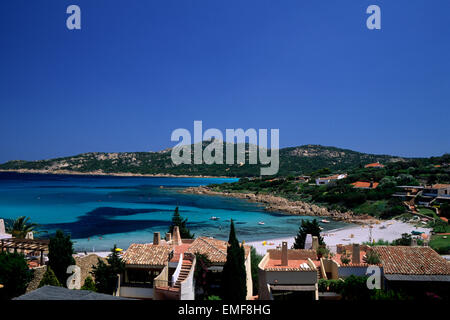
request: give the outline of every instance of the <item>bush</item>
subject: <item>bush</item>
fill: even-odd
[[[95,284],[95,283],[92,278],[93,277],[88,276],[85,280],[84,284],[81,288],[81,290],[87,290],[95,292],[97,291]]]
[[[380,262],[380,256],[373,250],[371,250],[367,252],[364,260],[367,264],[374,265],[379,264]]]
[[[355,300],[365,301],[370,299],[371,291],[367,286],[367,277],[363,276],[361,277],[352,275],[346,278],[342,286],[341,294],[344,300],[357,301]]]
[[[346,265],[350,263],[351,260],[349,255],[342,254],[340,258],[342,264]]]
[[[52,267],[48,266],[46,271],[43,276],[43,277],[40,282],[38,288],[42,287],[46,285],[55,286],[61,286],[61,284],[58,280],[55,274],[51,268]]]
[[[328,289],[329,281],[325,279],[319,279],[318,286],[319,293],[320,292],[326,292]]]
[[[18,296],[24,294],[28,285],[32,278],[32,271],[28,267],[27,263],[23,255],[18,253],[0,252],[0,283],[4,285],[4,288],[0,289],[0,300],[10,299]]]
[[[329,285],[329,291],[339,293],[341,293],[343,289],[344,285],[344,281],[340,279],[335,279],[337,280],[330,280]]]

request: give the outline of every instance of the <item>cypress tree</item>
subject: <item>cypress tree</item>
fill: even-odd
[[[305,242],[307,234],[311,234],[313,236],[317,236],[318,238],[319,245],[323,244],[323,237],[320,236],[320,231],[321,233],[320,227],[316,219],[312,220],[314,221],[303,220],[299,229],[299,231],[295,239],[295,241],[293,245],[294,249],[304,249],[305,245]]]
[[[48,258],[49,260],[48,264],[51,268],[56,276],[60,284],[65,286],[67,278],[71,275],[66,273],[68,266],[75,265],[75,261],[72,255],[74,253],[73,248],[73,244],[70,235],[65,235],[62,230],[57,230],[55,236],[50,238]]]
[[[227,259],[222,272],[221,297],[223,300],[230,301],[242,301],[246,299],[247,292],[245,262],[245,252],[244,247],[240,245],[236,235],[233,220],[231,220],[230,231],[227,250]]]
[[[185,219],[182,218],[179,212],[179,210],[178,205],[175,209],[170,227],[169,228],[169,233],[172,233],[173,231],[174,226],[178,226],[179,227],[180,235],[182,239],[193,239],[194,235],[190,233],[190,230],[186,227],[187,222],[187,218]]]

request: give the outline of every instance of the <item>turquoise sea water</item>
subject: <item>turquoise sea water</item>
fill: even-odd
[[[40,224],[45,236],[59,229],[69,232],[74,240],[76,250],[97,251],[108,250],[115,244],[122,248],[126,248],[132,243],[147,243],[153,240],[153,232],[159,231],[163,236],[167,230],[175,207],[179,206],[181,215],[188,219],[188,226],[196,236],[212,236],[224,240],[228,238],[229,219],[234,219],[236,226],[238,239],[248,241],[264,240],[295,235],[302,219],[312,219],[312,217],[291,216],[275,212],[266,212],[261,205],[238,199],[224,197],[186,194],[179,192],[186,187],[236,181],[235,179],[201,178],[114,177],[98,176],[50,175],[6,173],[0,173],[0,217],[13,219],[21,215],[30,216],[32,221]],[[345,223],[333,221],[322,226],[326,230],[344,227]],[[220,217],[220,220],[210,220],[212,216]],[[258,221],[263,221],[265,225],[259,225]]]

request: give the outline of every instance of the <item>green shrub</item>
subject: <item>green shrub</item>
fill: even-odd
[[[318,284],[318,288],[319,292],[325,292],[329,289],[328,288],[329,281],[325,279],[319,279]]]
[[[375,265],[380,263],[380,256],[373,250],[371,250],[367,252],[365,257],[364,260],[367,264]]]
[[[50,266],[48,266],[46,271],[43,276],[43,277],[40,282],[38,288],[42,287],[46,285],[55,286],[61,286],[61,284],[53,271]]]
[[[24,294],[28,285],[32,278],[32,271],[28,267],[27,263],[23,255],[18,253],[0,252],[0,282],[4,287],[0,291],[0,300],[10,299],[18,296]]]
[[[84,284],[81,288],[81,290],[87,290],[95,292],[97,291],[94,280],[93,281],[92,277],[88,276],[85,280]]]

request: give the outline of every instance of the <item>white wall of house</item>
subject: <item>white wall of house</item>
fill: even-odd
[[[195,290],[194,273],[196,265],[196,259],[194,259],[191,269],[186,279],[182,282],[181,281],[180,290],[180,300],[194,300],[195,298]]]
[[[249,253],[247,258],[245,262],[246,276],[247,295],[247,300],[251,298],[253,295],[253,286],[251,270],[251,253]]]

